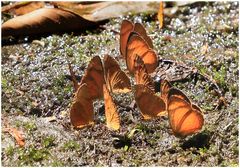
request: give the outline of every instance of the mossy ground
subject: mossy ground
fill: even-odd
[[[37,42],[10,45],[2,47],[2,129],[6,122],[23,132],[26,144],[23,148],[18,147],[14,139],[7,133],[2,133],[2,166],[9,166],[150,166],[238,166],[239,149],[238,142],[238,125],[239,121],[238,108],[239,101],[238,94],[239,75],[238,71],[239,47],[238,31],[239,25],[239,2],[212,2],[201,5],[190,5],[181,7],[178,13],[172,18],[165,17],[165,29],[159,29],[155,16],[144,14],[127,16],[123,18],[112,19],[104,25],[106,29],[91,30],[79,35],[72,34],[53,35],[39,39],[44,46]],[[133,100],[133,94],[116,96],[121,118],[121,131],[116,133],[106,129],[102,100],[94,103],[95,108],[96,124],[92,127],[79,130],[72,129],[69,119],[69,109],[71,104],[73,93],[72,83],[69,79],[69,73],[67,63],[71,62],[78,76],[82,75],[90,59],[96,55],[102,56],[108,54],[114,57],[119,57],[119,36],[110,30],[119,31],[120,25],[123,19],[142,22],[154,43],[154,47],[160,58],[181,62],[193,67],[197,67],[200,72],[205,73],[213,78],[221,88],[227,101],[227,106],[218,107],[218,96],[208,82],[200,78],[195,79],[189,78],[183,82],[176,82],[172,84],[184,91],[190,98],[194,102],[202,108],[205,120],[204,127],[201,133],[183,139],[179,139],[172,135],[167,118],[165,117],[152,121],[143,121],[137,108],[129,108]],[[50,122],[48,116],[55,116],[57,120]],[[137,129],[132,136],[128,136],[133,129]],[[122,69],[127,68],[121,60]],[[208,47],[204,53],[203,50],[207,44]],[[164,40],[171,35],[171,40]]]

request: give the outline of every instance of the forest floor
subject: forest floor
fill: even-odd
[[[165,17],[165,28],[159,29],[156,15],[143,14],[133,15],[112,19],[104,25],[105,29],[89,30],[79,35],[73,34],[52,35],[38,39],[38,41],[2,46],[2,70],[1,74],[2,98],[2,111],[1,115],[2,129],[1,143],[2,147],[2,166],[238,166],[239,150],[238,133],[239,115],[238,108],[239,102],[238,96],[239,78],[238,66],[239,54],[239,2],[211,2],[200,5],[190,5],[184,6],[171,18]],[[111,30],[120,31],[120,26],[123,19],[142,23],[153,41],[154,49],[160,58],[184,63],[188,66],[197,68],[199,72],[206,74],[215,80],[220,88],[226,100],[226,106],[219,104],[219,97],[209,82],[200,77],[194,78],[190,76],[182,81],[172,82],[172,84],[185,92],[190,99],[201,107],[204,117],[204,126],[200,133],[181,139],[177,138],[172,134],[167,117],[163,117],[152,121],[143,121],[139,111],[133,103],[134,98],[132,93],[116,96],[118,109],[121,119],[121,128],[119,132],[114,132],[107,129],[105,121],[103,100],[94,102],[95,116],[95,125],[81,130],[74,130],[70,124],[69,111],[73,97],[73,88],[72,83],[69,79],[68,61],[71,62],[76,73],[80,78],[92,57],[98,55],[103,57],[105,53],[117,58],[120,54],[119,49],[119,35]],[[13,137],[3,130],[7,127],[15,128],[23,133],[26,145],[20,148]],[[121,68],[127,70],[124,61],[120,60]],[[137,129],[130,138],[127,135]]]

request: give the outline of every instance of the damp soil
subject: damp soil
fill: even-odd
[[[104,29],[89,30],[81,34],[74,34],[50,35],[31,42],[2,46],[1,79],[2,93],[2,110],[1,117],[2,125],[2,147],[1,160],[3,166],[238,166],[239,151],[238,134],[238,125],[239,121],[238,108],[239,101],[238,94],[239,74],[238,70],[239,50],[239,2],[212,2],[182,6],[173,17],[165,17],[165,28],[159,29],[156,15],[146,14],[130,15],[110,20],[104,24]],[[71,63],[80,80],[88,63],[93,56],[108,54],[119,60],[122,69],[126,71],[126,65],[119,57],[119,35],[112,30],[119,31],[121,23],[123,19],[142,23],[153,41],[154,48],[160,59],[172,61],[196,68],[200,72],[206,74],[217,83],[226,101],[225,105],[220,102],[219,96],[210,82],[196,75],[187,76],[182,80],[172,82],[173,85],[185,92],[190,99],[202,109],[205,121],[203,128],[200,133],[181,139],[176,137],[172,134],[167,117],[163,117],[152,121],[143,121],[139,111],[136,107],[132,93],[119,95],[114,95],[121,119],[121,130],[116,132],[106,129],[103,100],[94,101],[95,119],[95,126],[78,130],[72,128],[69,118],[69,111],[73,97],[73,88],[68,68],[68,61]],[[7,127],[16,128],[22,132],[26,143],[24,147],[19,147],[12,136],[3,131]]]

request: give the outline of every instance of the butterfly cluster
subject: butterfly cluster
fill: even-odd
[[[135,81],[135,85],[131,86],[129,78],[121,69],[116,60],[112,57],[108,55],[105,55],[103,60],[98,56],[93,57],[88,66],[80,83],[75,79],[72,71],[70,70],[73,78],[74,86],[76,91],[70,111],[70,119],[73,126],[77,128],[82,128],[94,124],[94,118],[93,101],[97,99],[104,98],[105,108],[105,112],[107,127],[114,130],[118,130],[120,127],[120,118],[112,96],[113,93],[125,93],[133,91],[136,103],[144,120],[148,120],[167,115],[169,119],[169,122],[175,136],[182,137],[193,134],[201,130],[204,122],[203,115],[200,108],[196,105],[192,104],[188,97],[180,90],[174,87],[166,80],[161,80],[160,95],[155,95],[154,84],[150,74],[153,73],[158,66],[158,57],[153,49],[153,45],[151,40],[143,26],[139,23],[134,24],[130,21],[124,20],[122,23],[120,33],[120,51],[121,55],[125,61],[130,75],[134,76]]]

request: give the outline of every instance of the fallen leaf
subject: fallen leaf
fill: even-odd
[[[46,5],[45,4],[44,2],[15,2],[15,3],[8,5],[2,7],[1,10],[2,12],[7,13],[11,13],[18,16],[18,15],[22,15],[33,11],[37,9],[42,8]]]
[[[158,14],[159,28],[161,29],[163,27],[164,21],[164,15],[163,14],[164,10],[163,3],[164,2],[160,1]]]
[[[25,140],[22,135],[23,133],[22,132],[17,130],[16,128],[11,128],[10,127],[3,129],[4,132],[8,132],[10,135],[14,137],[17,143],[20,147],[23,147],[25,144]]]
[[[143,1],[139,2],[135,1],[109,1],[107,2],[101,2],[90,4],[82,5],[84,4],[79,4],[72,2],[52,2],[52,5],[53,4],[59,8],[70,11],[88,20],[93,21],[101,21],[112,18],[118,17],[122,15],[126,15],[130,12],[133,13],[152,12],[156,13],[158,10],[159,2],[151,2]]]
[[[68,11],[60,10],[62,9],[46,8],[42,8],[21,16],[19,16],[9,20],[2,24],[2,35],[3,37],[10,36],[27,35],[34,34],[41,34],[71,31],[75,30],[79,30],[90,27],[96,25],[96,23],[89,21],[88,21],[77,15]]]
[[[138,1],[116,1],[83,3],[75,2],[56,2],[49,2],[54,8],[41,8],[21,16],[11,19],[6,22],[2,24],[2,37],[13,36],[20,36],[38,34],[57,33],[64,32],[68,32],[72,31],[85,29],[100,24],[96,22],[106,20],[112,18],[118,17],[132,13],[136,14],[139,13],[157,13],[159,9],[159,2],[155,1],[151,2],[145,1],[136,2]],[[173,8],[164,8],[162,14],[166,16],[174,15],[178,9],[178,6],[183,5],[187,5],[191,3],[185,2],[183,3],[175,3]],[[166,4],[171,2],[165,2]]]

